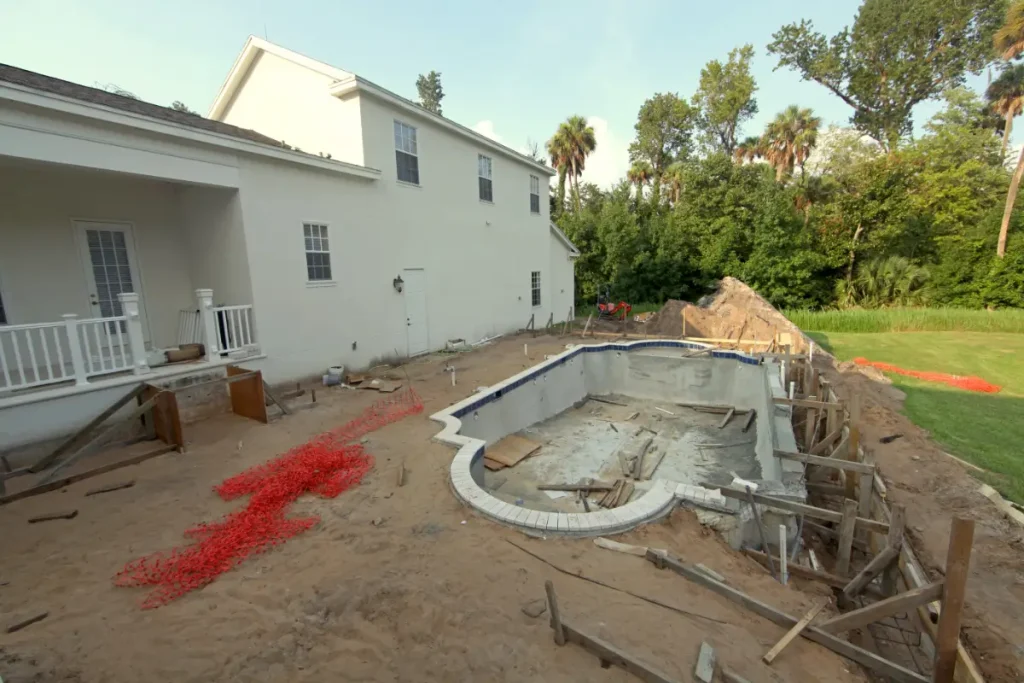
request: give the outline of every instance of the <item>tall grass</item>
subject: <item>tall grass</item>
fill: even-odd
[[[925,331],[956,331],[1024,333],[1024,309],[1005,309],[993,311],[951,308],[892,308],[888,309],[859,309],[822,311],[790,310],[783,312],[794,324],[806,331],[861,333]]]

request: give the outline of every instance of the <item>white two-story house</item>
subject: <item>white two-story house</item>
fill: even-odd
[[[532,315],[538,325],[572,315],[576,249],[549,221],[548,185],[552,169],[358,77],[255,38],[249,38],[206,119],[0,64],[0,449],[65,432],[89,420],[141,378],[152,382],[242,359],[273,383],[322,373],[330,365],[364,368],[382,357],[414,355],[443,347],[451,339],[475,340],[524,327]],[[194,341],[204,342],[207,355],[197,364],[162,365],[159,350]]]

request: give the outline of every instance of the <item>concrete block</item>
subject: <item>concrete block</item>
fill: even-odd
[[[712,683],[714,678],[716,659],[715,651],[705,640],[701,645],[699,652],[694,674],[696,680],[702,683]]]
[[[522,525],[529,528],[536,528],[536,524],[541,512],[536,510],[531,510]]]

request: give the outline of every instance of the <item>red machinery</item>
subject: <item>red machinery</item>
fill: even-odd
[[[631,311],[631,304],[624,301],[620,301],[616,304],[611,300],[608,287],[606,286],[604,292],[598,294],[597,302],[598,316],[601,319],[612,319],[617,318],[625,320]]]

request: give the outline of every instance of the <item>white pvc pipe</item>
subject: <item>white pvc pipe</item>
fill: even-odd
[[[789,385],[789,397],[791,400],[795,398],[795,381],[791,381]]]
[[[779,524],[779,531],[780,536],[779,541],[780,563],[780,580],[783,585],[787,585],[788,581],[787,562],[787,528],[785,524]]]
[[[528,346],[525,342],[524,345],[524,356],[528,356]]]
[[[809,361],[813,363],[814,355],[815,344],[812,340],[810,343],[809,352]]]
[[[456,386],[456,381],[455,370],[453,367],[451,370],[451,382],[453,387]]]

